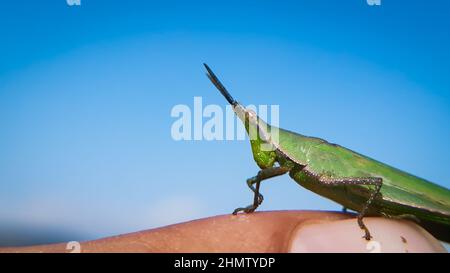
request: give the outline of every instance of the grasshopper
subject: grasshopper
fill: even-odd
[[[260,191],[260,183],[264,180],[286,174],[303,187],[340,204],[344,207],[357,212],[357,223],[364,232],[363,238],[370,241],[371,235],[363,220],[364,216],[382,216],[396,218],[412,218],[437,238],[446,241],[450,241],[450,190],[428,181],[375,160],[339,145],[330,143],[320,138],[306,136],[269,125],[256,115],[254,111],[244,108],[239,102],[234,99],[208,66],[204,64],[209,79],[232,106],[235,113],[244,124],[247,132],[250,136],[250,142],[254,160],[261,170],[254,177],[247,179],[247,184],[254,194],[253,203],[245,207],[237,208],[233,214],[240,212],[249,213],[254,212],[263,201],[263,197]],[[269,145],[273,149],[263,149],[263,145]]]

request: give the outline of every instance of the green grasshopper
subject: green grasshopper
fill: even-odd
[[[253,177],[247,180],[248,187],[254,192],[253,203],[247,207],[237,208],[233,214],[240,212],[251,213],[263,202],[263,197],[260,193],[260,183],[264,180],[288,173],[298,184],[320,195],[328,198],[358,213],[357,220],[358,225],[364,232],[364,238],[370,241],[371,235],[363,220],[364,216],[382,216],[394,218],[413,218],[422,226],[439,239],[446,241],[450,241],[450,190],[365,156],[339,145],[330,143],[320,138],[306,136],[269,125],[259,118],[254,111],[245,108],[233,98],[208,66],[204,64],[206,68],[208,77],[215,86],[232,106],[235,113],[244,124],[247,132],[250,136],[250,141],[254,159],[261,170]],[[269,145],[273,149],[262,149],[263,145]]]

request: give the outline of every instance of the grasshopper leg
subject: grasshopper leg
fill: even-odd
[[[368,229],[364,223],[363,219],[375,197],[379,194],[382,184],[382,178],[375,177],[347,178],[342,178],[332,179],[324,177],[320,177],[319,181],[328,185],[375,185],[375,191],[371,192],[370,196],[362,208],[357,217],[357,221],[360,228],[364,230],[365,234],[363,237],[367,240],[369,240],[372,238]]]
[[[259,193],[260,184],[263,180],[282,175],[288,172],[290,170],[285,167],[271,167],[264,169],[260,170],[257,175],[251,178],[247,179],[247,184],[254,194],[254,199],[252,204],[246,207],[241,207],[234,210],[233,213],[235,216],[238,212],[242,211],[246,213],[250,213],[256,210],[256,209],[263,201],[263,195]]]

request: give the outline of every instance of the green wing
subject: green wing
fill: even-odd
[[[291,158],[295,159],[299,164],[306,165],[308,170],[318,175],[325,175],[331,178],[358,177],[379,177],[383,179],[383,185],[381,189],[382,200],[378,200],[378,208],[394,215],[403,214],[413,214],[420,217],[450,224],[450,190],[365,156],[341,146],[329,143],[322,139],[308,137],[288,131],[280,129],[279,142],[279,148]],[[355,195],[367,195],[367,186],[346,186],[347,198],[351,198]],[[389,202],[388,206],[379,202]],[[368,196],[363,196],[366,200]]]

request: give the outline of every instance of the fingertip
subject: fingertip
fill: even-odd
[[[395,252],[405,253],[412,252],[446,252],[444,247],[431,235],[421,227],[411,222],[373,217],[375,218],[365,218],[364,221],[371,233],[372,239],[368,241],[363,237],[364,233],[359,227],[355,219],[342,220],[324,223],[312,223],[299,226],[293,233],[292,239],[289,249],[290,252],[357,252],[362,253]]]

